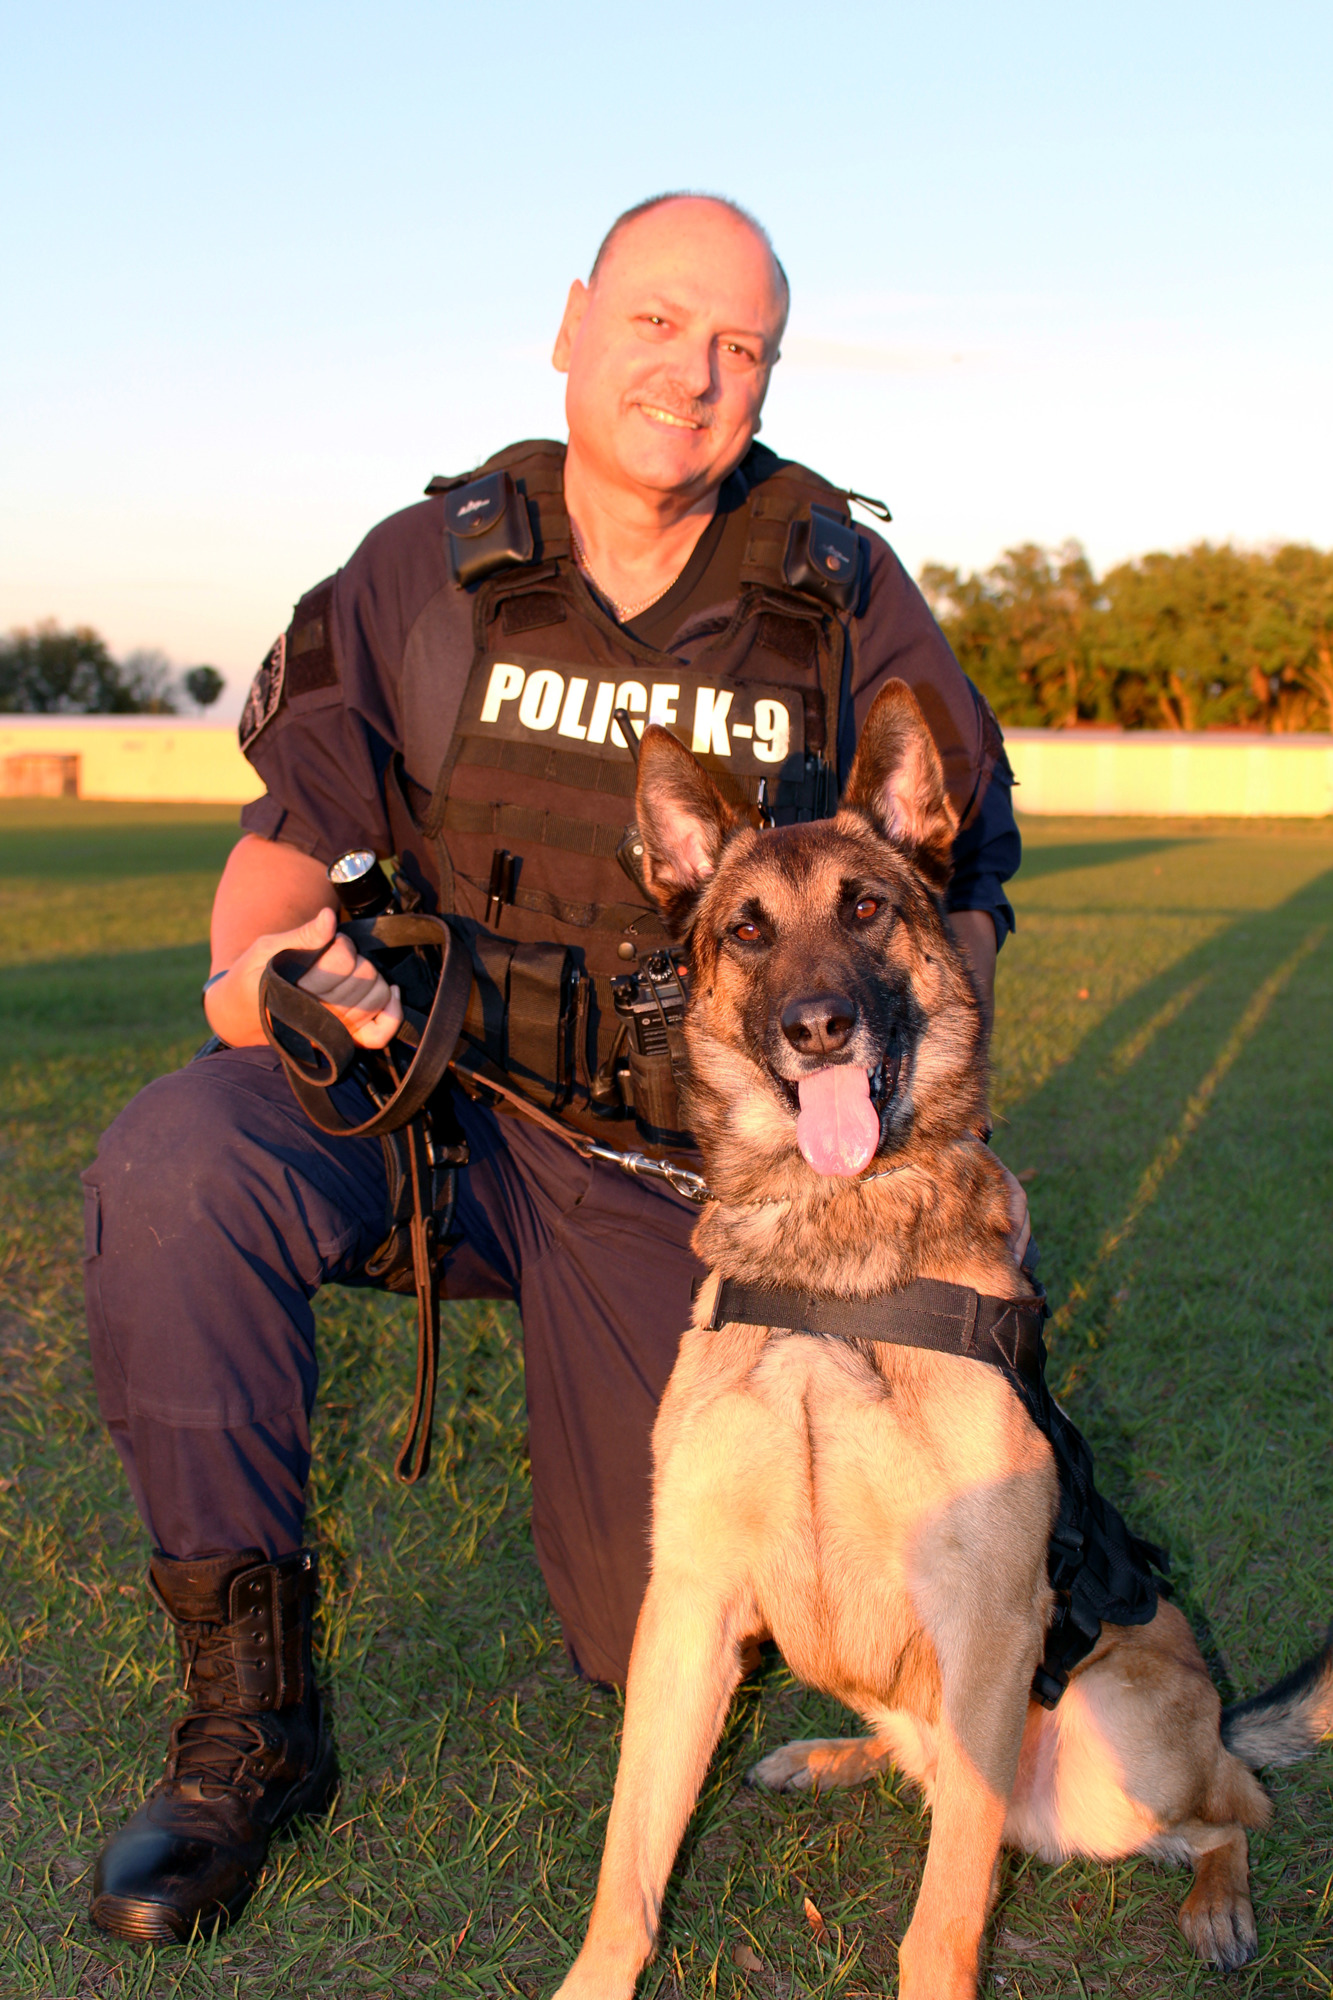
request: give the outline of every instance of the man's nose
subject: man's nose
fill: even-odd
[[[706,398],[714,386],[715,360],[711,339],[700,337],[686,339],[680,343],[672,357],[672,371],[679,387],[689,399],[699,400]]]
[[[831,1055],[840,1051],[846,1044],[856,1024],[857,1010],[854,1001],[842,994],[825,992],[793,999],[784,1007],[781,1017],[782,1032],[794,1050],[803,1055]]]

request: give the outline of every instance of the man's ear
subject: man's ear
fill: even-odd
[[[667,922],[677,936],[687,930],[700,893],[716,867],[723,845],[738,818],[695,757],[662,726],[650,724],[644,732],[639,755],[636,800],[637,821],[644,848],[644,877]]]
[[[940,757],[922,712],[907,683],[896,679],[888,681],[875,699],[864,725],[841,806],[861,812],[896,846],[903,850],[934,888],[947,886],[958,817],[946,791]]]
[[[552,355],[552,365],[559,372],[568,373],[573,346],[588,304],[589,294],[587,286],[577,278],[571,285],[561,325],[557,335]]]

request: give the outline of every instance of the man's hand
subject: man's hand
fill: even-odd
[[[402,1021],[401,997],[368,960],[358,955],[346,936],[336,935],[337,913],[326,906],[299,928],[259,936],[242,952],[225,975],[205,994],[205,1011],[212,1029],[233,1046],[252,1046],[264,1041],[259,1025],[258,990],[264,967],[284,948],[309,949],[328,946],[298,984],[330,1009],[360,1047],[383,1048],[393,1037]]]

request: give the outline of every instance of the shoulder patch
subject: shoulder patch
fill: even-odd
[[[275,714],[282,700],[286,673],[287,637],[285,633],[278,636],[253,679],[238,726],[238,734],[241,751],[246,753]]]

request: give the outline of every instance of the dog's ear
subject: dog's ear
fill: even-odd
[[[651,723],[644,732],[639,756],[636,798],[637,821],[644,846],[645,878],[670,927],[679,934],[687,929],[701,889],[715,870],[723,844],[738,818],[694,756],[663,727]]]
[[[896,846],[902,849],[934,887],[945,888],[951,871],[951,848],[959,819],[946,791],[940,756],[921,709],[907,684],[894,678],[884,685],[867,715],[842,801],[843,807],[861,812]]]

